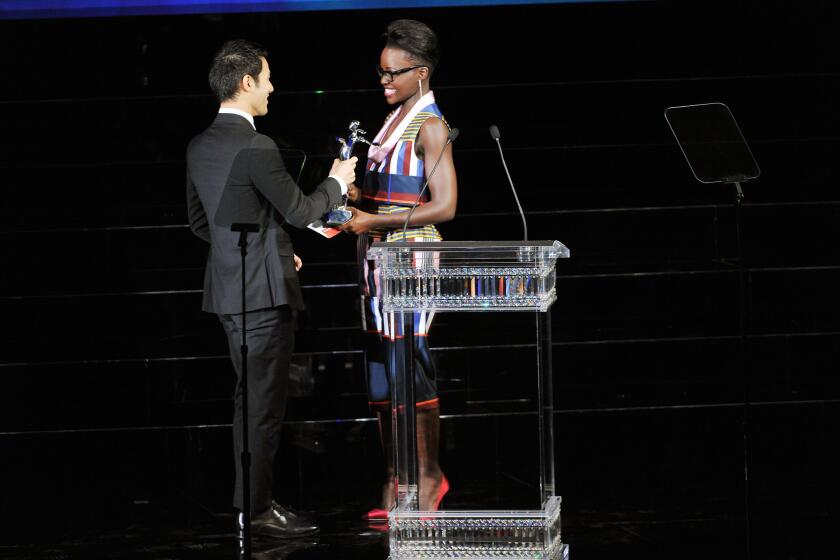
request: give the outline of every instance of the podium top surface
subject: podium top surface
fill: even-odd
[[[411,251],[432,251],[444,253],[462,253],[479,252],[483,253],[494,252],[520,251],[530,249],[540,253],[549,258],[568,258],[570,254],[569,249],[559,241],[553,240],[521,241],[452,241],[430,242],[413,242],[409,241],[389,242],[376,241],[368,251],[369,256],[374,257],[381,256],[385,253]]]

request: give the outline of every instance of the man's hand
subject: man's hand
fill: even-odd
[[[357,235],[368,231],[374,227],[374,216],[370,214],[353,207],[347,207],[353,215],[351,219],[340,227],[343,231]]]
[[[355,156],[347,160],[342,161],[335,159],[328,175],[336,175],[342,178],[347,185],[354,183],[355,179],[355,166],[359,159]]]
[[[361,190],[354,184],[349,184],[348,187],[348,193],[347,191],[348,200],[352,202],[359,202],[361,199]]]
[[[302,261],[298,255],[294,254],[293,253],[293,257],[296,271],[298,271],[302,268],[303,264]]]

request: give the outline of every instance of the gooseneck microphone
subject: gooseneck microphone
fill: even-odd
[[[528,233],[527,224],[524,212],[521,205],[506,163],[500,141],[500,133],[498,127],[495,125],[491,125],[489,129],[491,137],[496,141],[501,158],[502,163],[508,179],[511,188],[522,219],[524,232],[524,240],[528,241]]]
[[[404,222],[403,231],[403,239],[404,241],[410,218],[420,201],[441,160],[447,146],[456,140],[460,132],[458,128],[452,128],[449,133],[447,140],[439,155],[420,192],[417,198],[413,204]]]

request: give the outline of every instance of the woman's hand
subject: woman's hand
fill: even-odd
[[[361,190],[354,184],[349,184],[347,194],[348,200],[355,203],[361,201]]]
[[[366,232],[375,227],[375,216],[353,207],[347,207],[353,215],[353,217],[339,228],[346,232],[358,235]]]

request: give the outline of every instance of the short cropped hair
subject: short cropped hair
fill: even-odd
[[[419,65],[428,66],[431,72],[439,63],[440,53],[438,39],[434,31],[425,24],[415,20],[401,19],[390,22],[384,35],[386,47],[398,48],[408,53],[409,57]]]
[[[261,57],[267,57],[267,50],[255,43],[240,39],[225,42],[215,56],[208,76],[209,86],[220,102],[235,99],[238,95],[240,82],[245,75],[251,75],[259,85],[259,75],[262,70],[262,64]]]

